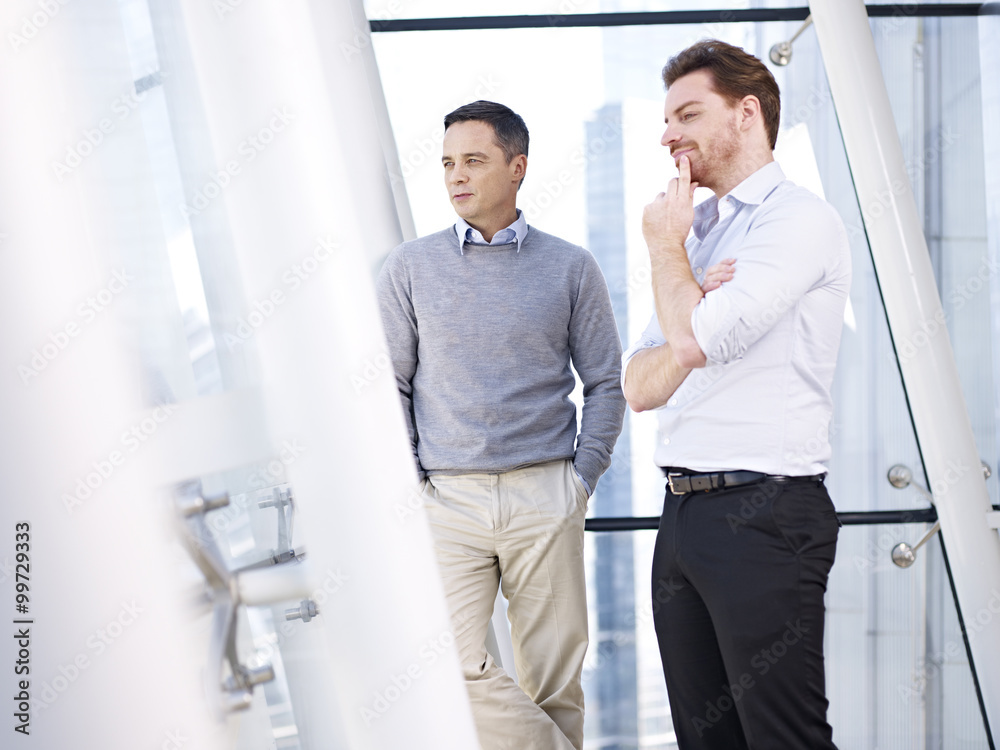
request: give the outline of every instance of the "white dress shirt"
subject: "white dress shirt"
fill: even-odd
[[[771,162],[750,176],[720,200],[714,196],[695,207],[695,217],[686,248],[695,277],[700,285],[708,268],[726,258],[736,258],[734,278],[708,294],[695,307],[691,319],[694,335],[707,359],[706,367],[693,370],[665,405],[658,409],[659,430],[654,459],[659,466],[681,467],[696,471],[748,470],[780,475],[798,476],[824,473],[830,456],[829,429],[832,412],[830,392],[851,280],[849,244],[841,219],[830,204],[786,179],[777,162]],[[640,339],[623,354],[623,384],[629,359],[640,350],[666,343],[655,314]]]

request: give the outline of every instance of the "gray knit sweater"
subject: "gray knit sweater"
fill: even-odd
[[[593,489],[610,463],[610,456],[622,425],[626,405],[619,385],[621,347],[605,281],[596,260],[587,250],[530,227],[517,252],[517,245],[485,246],[466,243],[462,255],[453,227],[398,246],[388,257],[377,281],[379,305],[420,474],[491,473],[572,457],[577,471]],[[578,437],[575,406],[569,397],[575,383],[570,360],[583,382],[584,405]]]

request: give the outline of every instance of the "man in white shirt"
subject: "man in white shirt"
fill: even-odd
[[[786,180],[773,158],[781,101],[773,76],[758,59],[724,42],[707,40],[682,51],[664,67],[666,128],[661,143],[671,149],[680,175],[644,210],[643,233],[650,253],[655,313],[643,336],[623,356],[623,390],[634,411],[657,409],[659,432],[655,460],[669,477],[653,562],[654,619],[679,748],[835,749],[827,720],[823,658],[824,595],[840,524],[823,482],[830,453],[831,387],[851,275],[849,249],[842,222],[830,204]],[[693,207],[696,186],[711,188],[715,196]]]

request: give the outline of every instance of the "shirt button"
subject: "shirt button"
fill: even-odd
[[[662,444],[665,445],[669,445],[670,441],[670,439],[666,437],[662,439]]]
[[[695,271],[697,274],[702,274],[703,272],[703,268],[699,266],[699,267],[696,268]]]
[[[678,402],[676,398],[674,398],[669,401],[669,405],[672,406],[676,406]]]

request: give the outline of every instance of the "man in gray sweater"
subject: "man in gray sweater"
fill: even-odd
[[[443,231],[400,245],[389,256],[377,281],[378,298],[421,483],[420,492],[430,520],[438,562],[478,732],[484,750],[580,750],[583,742],[582,665],[588,642],[583,536],[587,500],[610,461],[626,408],[619,384],[621,348],[604,277],[590,252],[528,226],[515,200],[527,167],[528,133],[522,118],[503,105],[480,100],[446,115],[442,160],[446,187],[459,221]],[[490,657],[484,644],[499,585],[507,600],[519,687]],[[571,364],[582,379],[584,404],[578,434],[576,408],[569,396],[576,383]]]

